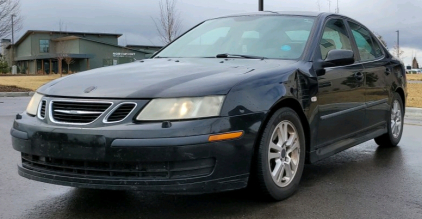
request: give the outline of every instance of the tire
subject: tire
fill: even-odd
[[[305,160],[305,154],[306,152],[304,131],[299,117],[295,111],[290,108],[285,107],[276,111],[272,116],[266,125],[261,138],[256,159],[256,171],[257,189],[264,198],[274,201],[280,201],[289,197],[297,191],[303,171]],[[277,174],[276,168],[278,168],[280,174]],[[272,176],[274,172],[275,177]]]
[[[403,102],[399,94],[398,93],[394,93],[393,99],[390,111],[390,116],[388,121],[387,122],[388,126],[387,127],[388,132],[385,134],[378,137],[374,139],[377,144],[381,147],[393,147],[397,146],[401,139],[403,131],[403,121],[404,115],[403,106]],[[396,109],[394,108],[397,107]]]

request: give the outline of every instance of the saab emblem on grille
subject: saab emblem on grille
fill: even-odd
[[[96,86],[92,86],[87,88],[83,91],[86,93],[89,93],[96,89],[97,87]]]
[[[78,111],[74,110],[70,110],[64,113],[73,114],[79,114]]]

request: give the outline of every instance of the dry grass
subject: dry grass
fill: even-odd
[[[44,84],[60,77],[60,75],[58,74],[54,74],[52,75],[29,76],[0,76],[0,85],[15,86],[32,90],[34,91]]]
[[[407,92],[408,90],[407,104],[405,104],[409,107],[415,107],[422,108],[422,84],[412,84],[408,83]]]
[[[406,76],[407,80],[413,81],[417,80],[415,81],[422,81],[422,74],[407,74]]]

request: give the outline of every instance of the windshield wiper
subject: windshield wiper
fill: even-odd
[[[248,55],[234,54],[225,53],[223,54],[218,54],[217,53],[216,58],[239,58],[256,59],[264,59],[267,57],[264,57]]]

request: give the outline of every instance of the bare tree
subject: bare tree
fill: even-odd
[[[64,59],[64,60],[66,63],[68,68],[67,69],[67,73],[70,74],[70,65],[74,63],[74,61],[72,57],[68,56],[67,55]]]
[[[380,35],[376,33],[375,34],[378,39],[384,46],[385,47],[387,48],[387,44],[381,35]]]
[[[22,26],[23,18],[20,14],[20,0],[0,0],[0,38],[3,38],[8,36],[12,34],[12,16],[14,16],[13,21],[14,32],[15,31],[17,31],[21,30]]]
[[[56,58],[58,65],[58,73],[60,73],[60,77],[62,77],[62,65],[63,61],[68,55],[66,53],[66,45],[65,41],[61,40],[62,41],[57,41],[56,46]]]
[[[404,51],[397,47],[399,46],[395,45],[393,48],[393,55],[397,57],[398,59],[402,59],[406,57],[402,57],[402,56],[404,52]]]
[[[160,0],[159,2],[160,14],[159,18],[155,19],[153,18],[154,23],[162,41],[167,44],[171,42],[180,35],[181,27],[181,23],[180,14],[176,8],[177,0]]]
[[[63,61],[64,60],[68,57],[67,50],[67,45],[65,41],[60,39],[62,36],[62,32],[64,27],[64,23],[61,19],[59,22],[59,38],[56,43],[56,58],[58,65],[58,73],[60,73],[60,77],[62,77],[62,73],[63,73],[62,69],[62,65]]]

